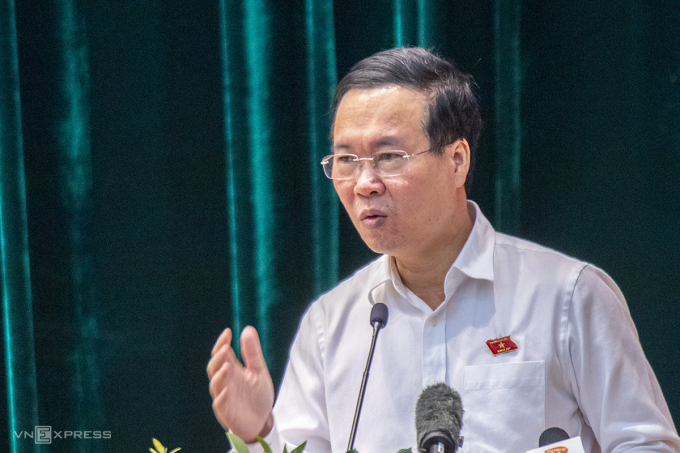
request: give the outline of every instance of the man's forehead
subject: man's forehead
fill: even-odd
[[[414,100],[426,100],[427,96],[421,91],[411,87],[395,85],[385,85],[381,86],[364,88],[353,88],[347,91],[340,100],[338,104],[338,110],[343,102],[348,99],[352,99],[367,103],[378,101],[386,96],[397,97],[405,97]]]
[[[409,88],[393,86],[386,86],[377,88],[349,90],[342,99],[338,107],[334,124],[333,145],[335,149],[347,149],[358,137],[376,147],[402,145],[407,136],[420,133],[422,129],[422,121],[425,102],[424,94]]]

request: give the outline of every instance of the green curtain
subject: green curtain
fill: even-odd
[[[71,325],[63,334],[61,354],[67,358],[67,373],[62,388],[70,405],[65,420],[68,426],[83,426],[89,424],[105,424],[101,384],[102,365],[96,340],[100,337],[99,312],[93,278],[94,251],[92,242],[93,214],[92,185],[92,168],[90,144],[90,96],[88,46],[84,15],[77,0],[64,0],[54,4],[57,30],[55,72],[51,80],[54,84],[56,104],[52,112],[55,158],[57,170],[59,199],[64,217],[63,230],[65,268],[63,276],[66,299],[62,308]],[[90,445],[80,442],[73,445],[70,451],[91,452],[107,451],[103,443],[95,443]]]
[[[7,423],[8,433],[21,430],[23,426],[36,426],[38,421],[37,397],[33,321],[26,211],[26,204],[20,102],[19,75],[15,18],[15,8],[13,0],[0,2],[0,93],[0,246],[2,277],[3,334],[6,377],[5,384],[7,392]],[[38,451],[34,445],[22,443],[12,436],[6,436],[13,451]]]
[[[497,158],[495,186],[495,227],[505,233],[520,235],[521,139],[521,91],[522,87],[521,72],[520,36],[521,24],[521,2],[517,0],[495,0],[494,5],[494,24],[495,110],[496,154]]]
[[[306,286],[305,300],[328,289],[337,281],[338,243],[337,201],[332,187],[320,170],[320,161],[329,151],[328,134],[330,124],[328,112],[336,79],[332,2],[313,0],[297,6],[278,5],[281,18],[269,13],[275,6],[266,0],[245,2],[222,0],[220,4],[221,51],[226,147],[226,174],[230,241],[232,326],[237,333],[249,324],[258,327],[264,352],[277,376],[281,374],[286,361],[288,342],[281,342],[280,338],[291,339],[297,325],[274,322],[279,311],[290,311],[291,300],[299,299],[300,286]],[[290,196],[302,192],[308,198],[301,203]],[[302,48],[296,51],[290,48],[292,42],[300,42]],[[280,76],[285,73],[296,74],[297,81]],[[289,56],[281,59],[274,58],[280,54]]]
[[[276,386],[280,381],[300,317],[315,298],[376,256],[361,242],[318,163],[328,152],[329,107],[335,83],[359,59],[394,45],[422,45],[447,56],[475,78],[484,122],[471,195],[499,230],[530,239],[592,262],[612,274],[626,295],[644,347],[675,417],[680,413],[680,396],[673,388],[680,361],[672,353],[680,287],[680,189],[676,182],[680,167],[680,19],[673,1],[624,0],[608,6],[585,2],[442,2],[430,0],[304,0],[216,0],[191,2],[150,0],[17,2],[0,0],[0,246],[2,270],[4,399],[0,401],[0,423],[9,428],[0,439],[0,451],[148,451],[152,437],[187,452],[224,450],[228,443],[212,413],[205,369],[214,340],[225,327],[257,326]],[[111,439],[53,439],[52,444],[38,445],[29,435],[38,424],[59,431],[111,432]]]

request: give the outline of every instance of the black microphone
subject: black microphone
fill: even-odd
[[[572,453],[585,453],[584,447],[580,436],[570,438],[567,432],[560,428],[552,427],[543,431],[539,438],[539,448],[526,452],[529,453],[541,453],[562,451]]]
[[[565,440],[569,439],[568,433],[562,429],[557,427],[552,427],[547,429],[540,435],[539,440],[539,448],[551,444]]]
[[[441,382],[430,385],[423,390],[417,402],[415,420],[418,445],[419,450],[429,453],[454,453],[463,443],[463,439],[460,435],[463,412],[462,403],[459,394],[446,384]]]
[[[388,319],[388,310],[387,306],[383,303],[375,303],[371,311],[370,319],[370,323],[374,328],[374,332],[377,332],[376,328],[375,324],[379,322],[380,326],[377,329],[380,329],[386,326]]]
[[[387,324],[388,318],[388,310],[386,305],[382,303],[375,303],[372,308],[370,316],[370,322],[373,327],[373,334],[365,370],[363,376],[358,400],[347,449],[348,452],[353,449],[358,424],[370,368],[377,338],[379,331]]]

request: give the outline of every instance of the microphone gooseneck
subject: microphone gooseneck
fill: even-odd
[[[365,370],[363,374],[358,401],[351,430],[347,451],[353,450],[357,427],[363,402],[368,377],[376,342],[380,329],[386,326],[388,319],[388,310],[386,305],[382,303],[375,303],[372,308],[370,318],[370,322],[373,327],[373,333]]]
[[[423,390],[416,405],[415,423],[419,450],[431,453],[453,453],[461,446],[463,440],[460,436],[460,430],[462,426],[462,418],[463,412],[461,399],[458,393],[446,384],[441,382],[430,385]]]
[[[539,440],[539,448],[544,446],[563,441],[569,439],[568,433],[562,429],[557,427],[552,427],[547,429],[540,435]]]

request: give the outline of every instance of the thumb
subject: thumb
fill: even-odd
[[[240,338],[241,354],[245,367],[254,372],[259,372],[263,370],[268,371],[261,347],[259,336],[255,328],[251,326],[247,326],[243,331]]]

